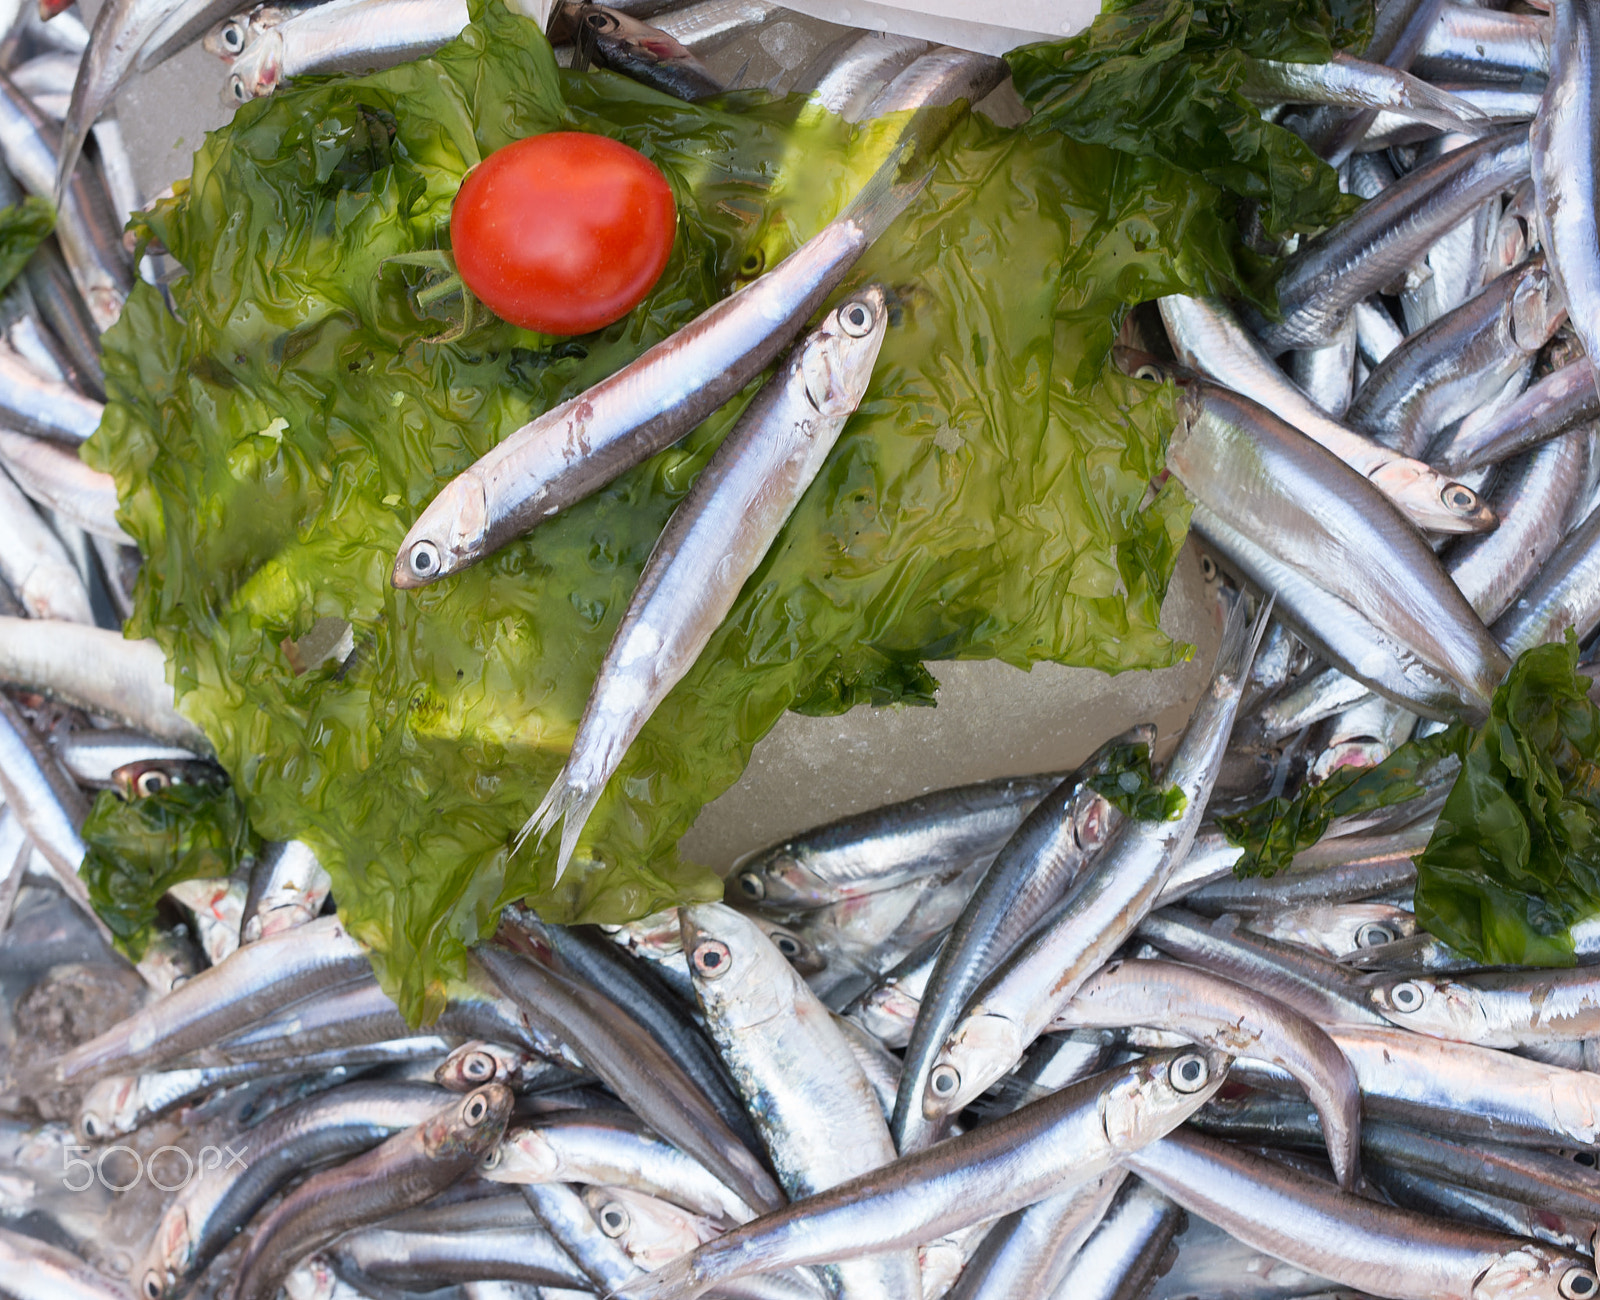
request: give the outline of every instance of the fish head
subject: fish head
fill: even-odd
[[[1469,534],[1491,531],[1498,522],[1496,512],[1473,489],[1438,472],[1422,462],[1406,458],[1397,458],[1382,465],[1368,477],[1417,527],[1433,532],[1452,534]]]
[[[813,909],[822,906],[838,893],[811,870],[804,861],[804,851],[785,844],[750,854],[736,862],[730,877],[730,886],[740,902],[780,909],[787,907]]]
[[[392,585],[398,589],[415,589],[475,563],[484,553],[489,515],[483,480],[469,469],[452,480],[427,506],[406,535],[399,550],[391,576]]]
[[[737,1028],[763,1024],[774,1018],[795,1014],[800,979],[754,918],[719,903],[693,904],[680,909],[684,946],[697,996],[709,1017],[724,1027]]]
[[[284,37],[275,29],[268,29],[247,45],[235,59],[228,81],[226,100],[238,105],[273,93],[283,79]]]
[[[1564,296],[1555,277],[1542,257],[1531,261],[1513,290],[1510,308],[1511,335],[1520,349],[1531,355],[1544,347],[1567,317],[1567,307]]]
[[[1221,1051],[1194,1047],[1151,1055],[1133,1063],[1101,1092],[1100,1113],[1107,1139],[1114,1150],[1132,1152],[1169,1133],[1207,1102],[1224,1084],[1233,1057]]]
[[[176,1288],[180,1280],[188,1275],[195,1259],[195,1244],[185,1207],[181,1200],[169,1207],[158,1224],[156,1232],[143,1262],[143,1268],[133,1276],[136,1293],[141,1300],[162,1300]]]
[[[1574,1253],[1540,1243],[1526,1242],[1501,1253],[1478,1278],[1471,1289],[1470,1300],[1593,1300],[1600,1295],[1600,1280],[1590,1262]]]
[[[887,330],[888,311],[885,293],[880,285],[870,284],[851,295],[830,312],[818,330],[803,343],[800,367],[808,400],[824,418],[842,419],[855,410],[862,399]]]
[[[535,1184],[559,1181],[563,1163],[560,1156],[543,1131],[537,1128],[521,1128],[506,1133],[480,1169],[484,1177],[495,1182],[517,1184]]]
[[[433,1159],[451,1159],[461,1156],[484,1158],[497,1147],[502,1137],[514,1103],[514,1093],[503,1083],[492,1083],[467,1094],[459,1103],[442,1111],[421,1126],[421,1139],[424,1150]]]
[[[795,930],[761,917],[753,917],[773,945],[798,973],[806,976],[819,973],[827,967],[826,957],[804,936]]]
[[[436,1071],[435,1080],[441,1086],[455,1092],[466,1092],[489,1083],[502,1082],[519,1074],[524,1063],[524,1055],[501,1045],[478,1041],[473,1041],[461,1045],[449,1054]]]
[[[634,1263],[649,1271],[695,1249],[715,1231],[708,1222],[663,1200],[625,1188],[590,1185],[582,1189],[581,1196],[602,1233],[616,1241]]]
[[[86,1092],[77,1117],[76,1130],[82,1140],[89,1143],[103,1142],[108,1136],[130,1132],[135,1125],[137,1110],[138,1075],[108,1077],[93,1084]]]
[[[1481,1008],[1475,993],[1467,986],[1446,979],[1410,976],[1403,979],[1389,979],[1375,985],[1370,992],[1370,998],[1376,1010],[1393,1024],[1409,1030],[1431,1036],[1473,1041],[1482,1022]]]
[[[202,48],[229,63],[244,50],[251,34],[251,24],[248,16],[241,14],[225,19],[207,32],[201,41]]]
[[[980,1006],[959,1023],[941,1051],[929,1073],[922,1100],[922,1110],[925,1120],[934,1121],[957,1114],[1018,1063],[1026,1047],[1021,1027],[1009,1017],[989,1012]]]

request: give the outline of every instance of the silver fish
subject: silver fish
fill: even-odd
[[[1418,75],[1434,81],[1455,80],[1521,82],[1528,77],[1552,74],[1552,46],[1562,38],[1551,30],[1549,17],[1499,11],[1466,4],[1447,3],[1441,7],[1438,19],[1430,29],[1413,65]]]
[[[1185,390],[1182,423],[1169,444],[1168,468],[1209,511],[1355,608],[1376,627],[1437,673],[1457,683],[1481,711],[1510,663],[1418,534],[1365,478],[1256,404],[1205,384]]]
[[[1446,130],[1460,130],[1488,124],[1488,116],[1476,106],[1403,71],[1336,52],[1327,63],[1286,63],[1260,59],[1246,60],[1241,90],[1245,97],[1258,104],[1292,103],[1378,109]]]
[[[756,395],[673,514],[646,565],[601,666],[565,766],[524,827],[518,842],[535,832],[542,838],[563,822],[556,874],[558,880],[573,854],[585,823],[634,738],[659,704],[699,657],[822,465],[865,392],[889,323],[883,289],[873,284],[843,301],[801,342],[775,377]]]
[[[330,1252],[341,1275],[401,1290],[416,1288],[434,1289],[481,1279],[492,1279],[587,1292],[589,1279],[547,1234],[528,1224],[513,1228],[492,1228],[460,1233],[398,1231],[382,1226],[365,1229],[341,1238]]]
[[[956,1113],[1012,1068],[1061,1007],[1130,934],[1149,911],[1171,871],[1189,849],[1222,758],[1266,617],[1249,622],[1241,599],[1229,613],[1211,682],[1167,767],[1165,779],[1182,790],[1187,803],[1175,821],[1160,822],[1127,821],[1105,847],[1078,888],[978,987],[960,1020],[939,1051],[920,1102],[928,1120]]]
[[[1573,529],[1493,626],[1492,632],[1511,655],[1519,654],[1534,645],[1562,638],[1569,627],[1583,640],[1600,621],[1600,509],[1595,509]]]
[[[723,904],[699,904],[682,907],[684,942],[707,1027],[758,1128],[783,1187],[794,1201],[864,1176],[896,1159],[896,1150],[877,1099],[852,1050],[827,1011],[754,924]],[[870,1300],[916,1300],[922,1294],[915,1251],[902,1249],[835,1264],[832,1271],[840,1295]]]
[[[240,935],[241,943],[249,943],[309,922],[320,914],[332,887],[332,880],[309,846],[298,839],[271,843],[265,846],[252,872]]]
[[[87,589],[62,542],[10,476],[0,470],[0,575],[32,619],[92,624],[95,620]]]
[[[1582,358],[1557,369],[1534,383],[1511,404],[1471,413],[1455,429],[1445,431],[1429,450],[1430,462],[1449,472],[1463,472],[1500,462],[1600,417],[1600,395],[1590,366]]]
[[[832,59],[823,74],[808,86],[805,77],[794,87],[795,92],[808,93],[807,109],[831,112],[851,122],[860,121],[864,111],[888,81],[910,62],[928,49],[926,41],[890,33],[867,32],[851,35],[849,44]]]
[[[1374,1006],[1393,1023],[1414,1032],[1487,1047],[1520,1048],[1555,1041],[1600,1037],[1600,978],[1592,968],[1469,973],[1454,976],[1418,976],[1377,987],[1373,992]]]
[[[1067,1263],[1053,1291],[1040,1293],[1041,1300],[1123,1300],[1148,1293],[1164,1271],[1174,1242],[1189,1224],[1185,1212],[1153,1187],[1136,1177],[1128,1176],[1094,1232]]]
[[[1305,947],[1329,957],[1341,958],[1355,951],[1383,946],[1411,936],[1417,931],[1415,914],[1391,904],[1375,902],[1319,903],[1277,912],[1261,912],[1247,924],[1249,929],[1268,938]]]
[[[1410,1300],[1516,1298],[1523,1300],[1554,1300],[1593,1296],[1600,1283],[1583,1257],[1533,1242],[1466,1227],[1376,1203],[1301,1174],[1279,1163],[1197,1134],[1177,1133],[1123,1159],[1129,1168],[1187,1210],[1220,1225],[1245,1243],[1317,1275],[1367,1292]]]
[[[1175,352],[1184,364],[1268,409],[1338,457],[1370,481],[1420,529],[1450,533],[1486,531],[1495,525],[1494,514],[1470,488],[1434,471],[1421,462],[1395,452],[1332,417],[1292,383],[1221,302],[1169,294],[1158,301]]]
[[[1115,1161],[1173,1128],[1214,1094],[1226,1077],[1228,1057],[1192,1050],[1152,1056],[1093,1076],[1003,1118],[899,1160],[892,1165],[742,1225],[621,1289],[620,1295],[636,1300],[675,1300],[695,1296],[735,1278],[780,1267],[853,1258],[864,1250],[883,1251],[936,1239],[944,1233],[1006,1213],[1105,1173]]]
[[[4,1288],[10,1300],[129,1300],[125,1286],[95,1269],[72,1253],[36,1238],[0,1227],[0,1271],[5,1277]]]
[[[85,531],[128,546],[133,542],[116,521],[118,503],[115,483],[111,475],[89,468],[75,454],[58,445],[0,428],[0,464],[28,496]]]
[[[1583,345],[1597,384],[1600,380],[1600,321],[1600,231],[1595,210],[1600,188],[1596,154],[1597,106],[1595,95],[1596,60],[1600,58],[1600,8],[1588,0],[1561,0],[1552,9],[1554,28],[1549,42],[1550,80],[1529,135],[1540,237],[1551,258],[1557,280],[1568,303],[1574,329]]]
[[[1567,316],[1566,305],[1543,258],[1534,260],[1505,276],[1408,339],[1375,370],[1352,403],[1348,415],[1351,423],[1402,454],[1420,456],[1440,429],[1478,408],[1520,376],[1524,384],[1535,358]]]
[[[449,482],[413,524],[402,543],[391,579],[401,589],[419,587],[485,558],[558,511],[586,497],[683,436],[729,400],[772,361],[834,289],[863,252],[911,200],[918,186],[893,188],[885,180],[868,186],[845,212],[768,273],[704,311],[698,318],[596,385],[533,419]]]
[[[82,443],[98,429],[104,404],[79,393],[64,381],[43,374],[8,343],[0,343],[0,415],[13,429],[66,443]]]

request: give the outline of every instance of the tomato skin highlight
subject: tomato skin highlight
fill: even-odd
[[[485,158],[463,181],[451,211],[451,239],[457,269],[468,288],[499,317],[524,328],[558,336],[594,332],[626,315],[650,292],[667,264],[678,218],[673,193],[656,165],[628,146],[604,136],[578,132],[555,132],[516,141]]]

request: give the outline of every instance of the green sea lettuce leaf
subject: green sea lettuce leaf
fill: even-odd
[[[458,39],[432,57],[363,78],[309,78],[240,109],[197,153],[192,180],[142,219],[188,272],[162,295],[140,284],[106,341],[107,417],[85,455],[118,478],[123,523],[146,555],[129,631],[166,649],[181,711],[204,728],[260,835],[307,840],[332,872],[339,909],[411,1019],[432,1019],[448,981],[506,901],[527,897],[551,921],[620,921],[679,901],[720,896],[721,882],[674,847],[704,804],[729,786],[783,712],[931,700],[926,659],[992,657],[1024,668],[1042,659],[1115,671],[1166,666],[1188,652],[1162,634],[1157,618],[1189,514],[1175,483],[1154,492],[1173,415],[1170,392],[1122,378],[1107,357],[1127,304],[1168,292],[1217,292],[1239,273],[1234,250],[1214,242],[1220,190],[1151,156],[968,116],[922,158],[929,185],[852,274],[887,285],[895,313],[870,389],[825,466],[700,660],[645,726],[587,825],[575,863],[557,886],[553,845],[510,845],[564,761],[600,661],[662,526],[755,387],[672,448],[481,564],[421,591],[395,592],[387,579],[400,538],[441,485],[534,415],[583,389],[671,333],[835,215],[909,124],[902,117],[860,128],[755,91],[690,106],[608,73],[561,73],[538,30],[489,0]],[[662,167],[680,205],[678,238],[662,280],[634,313],[595,335],[555,340],[496,322],[446,342],[447,323],[417,309],[428,269],[386,260],[447,249],[449,206],[465,172],[491,150],[552,128],[602,132],[638,148]],[[354,652],[308,666],[289,651],[322,619],[349,622]]]

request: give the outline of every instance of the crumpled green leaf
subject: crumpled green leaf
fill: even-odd
[[[1277,796],[1240,813],[1215,819],[1231,843],[1247,850],[1233,868],[1237,877],[1270,876],[1291,868],[1295,855],[1318,841],[1336,818],[1360,816],[1411,801],[1453,776],[1467,731],[1464,724],[1456,724],[1444,731],[1404,743],[1381,762],[1369,767],[1341,767],[1320,783],[1309,784],[1292,797]]]
[[[1565,643],[1538,646],[1523,653],[1493,697],[1489,719],[1464,748],[1462,771],[1443,806],[1434,835],[1418,860],[1416,907],[1419,924],[1462,953],[1487,964],[1570,965],[1574,959],[1569,929],[1575,922],[1600,913],[1600,710],[1588,699],[1589,680],[1577,672],[1578,644],[1570,630]]]
[[[178,782],[137,800],[125,801],[109,790],[100,792],[81,831],[87,850],[80,872],[96,910],[130,958],[141,956],[157,914],[156,903],[169,888],[188,879],[228,877],[257,852],[260,842],[252,830],[243,804],[231,788]]]
[[[1190,254],[1213,293],[1235,293],[1270,311],[1275,264],[1250,247],[1240,229],[1239,203],[1254,203],[1265,235],[1274,240],[1327,226],[1360,205],[1358,198],[1340,194],[1337,175],[1289,130],[1266,121],[1240,91],[1249,58],[1323,63],[1338,49],[1364,44],[1371,25],[1371,5],[1354,0],[1147,0],[1110,0],[1087,30],[1066,40],[1023,47],[1007,55],[1016,88],[1033,112],[1029,131],[1058,131],[1084,143],[1099,144],[1144,163],[1143,184],[1177,176],[1193,196],[1187,239]]]
[[[1166,665],[1188,653],[1160,632],[1157,613],[1187,526],[1188,506],[1174,483],[1151,495],[1172,421],[1171,390],[1149,391],[1110,368],[1108,353],[1126,304],[1168,292],[1213,292],[1233,264],[1195,250],[1218,194],[1153,158],[966,118],[932,154],[932,182],[855,271],[889,286],[894,320],[861,410],[699,662],[643,729],[587,825],[574,866],[553,886],[554,844],[511,852],[511,840],[562,764],[602,656],[661,527],[748,398],[738,399],[679,444],[466,573],[413,593],[392,590],[387,576],[404,531],[443,484],[523,422],[615,370],[729,292],[754,248],[772,265],[841,208],[906,123],[886,120],[858,130],[752,91],[690,106],[608,73],[561,75],[536,28],[488,2],[458,40],[427,59],[363,78],[311,79],[241,108],[197,153],[192,181],[144,219],[189,273],[170,287],[176,315],[149,286],[137,286],[106,344],[108,412],[86,458],[117,476],[124,523],[146,554],[129,633],[158,639],[169,656],[181,710],[205,729],[261,835],[307,840],[332,872],[341,912],[409,1017],[425,1022],[504,902],[527,897],[551,921],[620,921],[687,899],[720,896],[720,881],[675,851],[700,808],[738,778],[753,746],[791,706],[817,712],[932,696],[925,659],[993,656],[1024,667],[1043,659],[1116,671]],[[557,127],[622,138],[661,165],[679,201],[680,233],[663,279],[635,313],[598,334],[558,341],[495,323],[451,341],[414,300],[427,272],[384,260],[447,247],[450,200],[469,166],[510,140]],[[324,617],[351,623],[355,652],[296,674],[284,651]]]
[[[4,290],[24,268],[38,246],[51,234],[55,224],[55,209],[49,201],[34,195],[26,195],[19,204],[0,208],[0,291]]]

